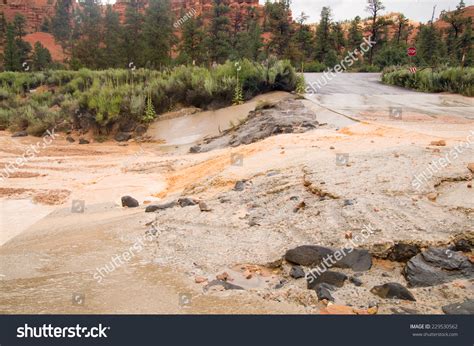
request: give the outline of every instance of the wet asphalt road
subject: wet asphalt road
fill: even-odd
[[[386,85],[381,82],[379,73],[342,73],[333,77],[329,76],[331,80],[322,73],[307,73],[305,77],[308,91],[307,98],[314,102],[319,106],[362,120],[366,115],[386,117],[393,112],[397,112],[424,115],[434,118],[449,116],[474,120],[474,99],[456,94],[442,93],[437,94],[427,93]]]

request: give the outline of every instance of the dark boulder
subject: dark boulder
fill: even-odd
[[[332,291],[336,288],[328,284],[322,283],[315,286],[314,289],[316,292],[319,301],[325,299],[329,301],[334,301],[335,300],[331,294],[331,290]]]
[[[135,135],[138,136],[143,136],[147,131],[147,126],[142,124],[141,124],[137,126],[134,131],[135,131]]]
[[[473,265],[466,256],[458,252],[454,252],[450,249],[434,248],[429,249],[417,255],[408,261],[404,269],[404,274],[406,279],[411,287],[423,287],[436,285],[448,282],[457,279],[469,279],[474,277],[474,270]]]
[[[404,300],[417,301],[413,295],[407,288],[402,285],[398,283],[392,282],[393,283],[388,283],[381,285],[373,287],[370,292],[382,298],[397,299]]]
[[[178,200],[178,204],[182,207],[194,206],[195,205],[199,203],[198,201],[190,198],[181,198],[179,199]]]
[[[83,145],[85,144],[89,144],[91,143],[87,140],[83,138],[80,138],[79,140],[79,144]]]
[[[125,196],[121,198],[122,206],[122,207],[135,208],[139,206],[139,202],[135,199],[129,196]]]
[[[469,299],[465,301],[444,306],[443,305],[442,309],[445,314],[452,315],[474,315],[474,299]]]
[[[132,134],[131,133],[123,132],[118,132],[114,137],[116,141],[120,142],[124,142],[130,140],[132,138]]]
[[[297,279],[305,277],[305,273],[303,269],[299,266],[293,266],[290,271],[289,274],[292,278]]]
[[[345,249],[335,250],[321,246],[311,245],[303,245],[287,251],[284,258],[289,262],[305,266],[318,266],[325,258],[327,263],[335,267],[342,268],[349,268],[355,271],[365,271],[370,269],[372,264],[372,259],[370,254],[367,250],[353,249]]]
[[[194,145],[196,146],[192,146],[189,150],[190,153],[199,153],[201,151],[201,147],[198,145]]]
[[[75,141],[73,137],[71,136],[67,136],[66,139],[69,143],[74,143]]]
[[[469,252],[471,252],[472,249],[472,245],[471,244],[468,240],[464,239],[459,239],[461,240],[456,241],[453,248],[454,251]]]
[[[391,250],[388,256],[388,259],[392,261],[403,262],[405,262],[420,253],[420,249],[418,246],[411,244],[397,243]]]
[[[308,276],[307,289],[314,289],[318,284],[325,283],[337,287],[342,287],[347,279],[348,278],[345,274],[333,271],[326,271],[318,275],[312,275],[311,272]]]
[[[166,209],[175,207],[177,203],[173,201],[168,203],[157,205],[149,205],[145,210],[146,213],[153,212],[155,212],[159,210],[164,210]]]
[[[13,133],[11,137],[23,137],[28,136],[28,135],[27,131],[17,131],[19,132],[15,132],[14,135]]]

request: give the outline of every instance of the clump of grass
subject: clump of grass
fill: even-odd
[[[474,96],[474,68],[449,67],[444,67],[436,69],[428,68],[420,70],[415,73],[410,72],[407,67],[389,67],[384,70],[382,76],[382,81],[387,84],[413,89],[426,92],[449,92],[456,93],[471,97]]]

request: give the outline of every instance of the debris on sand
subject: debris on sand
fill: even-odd
[[[268,137],[281,134],[296,133],[303,133],[317,128],[319,124],[313,111],[305,107],[301,101],[289,99],[290,100],[284,100],[272,105],[272,107],[258,107],[253,111],[250,112],[248,117],[243,123],[224,132],[219,136],[206,139],[201,143],[192,147],[190,153],[198,153],[207,152],[215,149],[229,147],[236,147],[241,145],[245,145],[260,141]]]

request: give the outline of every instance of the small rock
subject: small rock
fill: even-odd
[[[467,166],[467,168],[472,172],[470,173],[474,173],[474,161],[473,163],[469,163]]]
[[[362,286],[363,283],[359,278],[352,276],[348,280],[356,286]]]
[[[440,140],[438,141],[432,141],[430,144],[430,146],[446,146],[446,141],[444,140]]]
[[[194,206],[194,205],[198,204],[198,201],[195,200],[190,198],[182,198],[178,199],[178,204],[182,207]]]
[[[455,251],[468,252],[466,253],[471,252],[472,247],[470,243],[470,242],[465,239],[461,239],[457,241],[456,241],[454,245],[454,249]]]
[[[66,139],[69,143],[74,143],[75,141],[73,137],[71,136],[67,136]]]
[[[305,277],[305,273],[303,269],[299,266],[292,266],[292,267],[289,274],[292,278],[297,279]]]
[[[427,196],[427,197],[430,201],[435,202],[437,199],[439,195],[437,192],[432,192],[434,193],[429,193]]]
[[[468,183],[467,186],[467,188],[472,188],[472,184],[470,183]]]
[[[306,203],[303,201],[299,203],[293,210],[294,213],[296,213],[305,208],[306,207]]]
[[[328,149],[333,150],[336,148],[334,146],[329,146],[331,147]]]
[[[347,276],[345,274],[333,271],[326,271],[318,275],[315,279],[312,275],[308,277],[307,288],[309,289],[313,289],[317,286],[316,285],[321,283],[325,283],[338,287],[342,287],[344,284],[345,280],[347,280]]]
[[[122,207],[135,208],[139,206],[139,202],[135,199],[129,196],[125,196],[121,198],[122,206]]]
[[[197,284],[203,283],[208,281],[206,277],[200,276],[196,276],[195,279],[195,283],[199,283]]]
[[[336,250],[316,245],[303,245],[287,251],[284,258],[289,262],[305,266],[318,266],[324,259],[329,258],[334,259],[341,258],[335,262],[333,266],[340,268],[349,268],[355,271],[365,271],[370,269],[372,265],[372,258],[370,254],[367,250],[353,249],[350,252],[346,249],[340,249]]]
[[[224,281],[228,281],[230,278],[229,274],[227,272],[223,272],[223,273],[216,275],[216,279],[219,280]]]
[[[398,283],[392,282],[393,283],[388,283],[378,286],[373,287],[370,292],[382,298],[397,299],[416,301],[416,300],[412,293],[406,288],[402,285]]]
[[[199,203],[199,207],[201,212],[209,212],[213,210],[209,207],[208,206],[205,202],[201,201]]]
[[[14,135],[13,133],[11,137],[23,137],[28,136],[28,135],[27,131],[17,131],[19,132],[15,132]]]
[[[280,288],[284,287],[284,286],[287,282],[286,280],[282,280],[276,285],[275,285],[274,289],[280,289]]]
[[[387,258],[391,261],[401,262],[405,262],[407,261],[419,253],[420,253],[420,249],[417,245],[401,243],[398,243],[394,245],[394,246],[391,250]]]
[[[253,275],[252,274],[249,270],[245,270],[243,274],[243,275],[247,280],[251,279]]]
[[[344,206],[350,206],[354,205],[354,200],[353,200],[348,199],[344,200]]]
[[[79,140],[79,144],[83,145],[85,144],[89,144],[91,143],[87,140],[83,138],[80,138]]]
[[[244,180],[240,180],[242,181],[237,181],[234,187],[234,191],[242,191],[244,190],[246,185],[246,181]]]
[[[465,301],[444,306],[443,305],[442,309],[445,314],[452,315],[474,315],[474,299],[469,299]]]
[[[127,132],[118,132],[114,137],[117,142],[125,142],[131,139],[132,138],[132,134]]]
[[[190,153],[199,153],[201,151],[201,147],[198,145],[194,145],[196,146],[192,146],[189,150]]]
[[[331,294],[331,291],[334,290],[334,287],[330,285],[325,283],[322,283],[315,286],[314,289],[316,292],[319,301],[320,300],[326,299],[326,300],[334,302],[334,300],[335,300]]]
[[[145,210],[146,213],[153,212],[155,212],[159,210],[164,210],[166,209],[175,207],[177,204],[176,202],[171,202],[167,203],[159,205],[149,205]]]
[[[349,239],[348,240],[353,238],[353,236],[352,232],[349,231],[345,233],[345,239]]]

